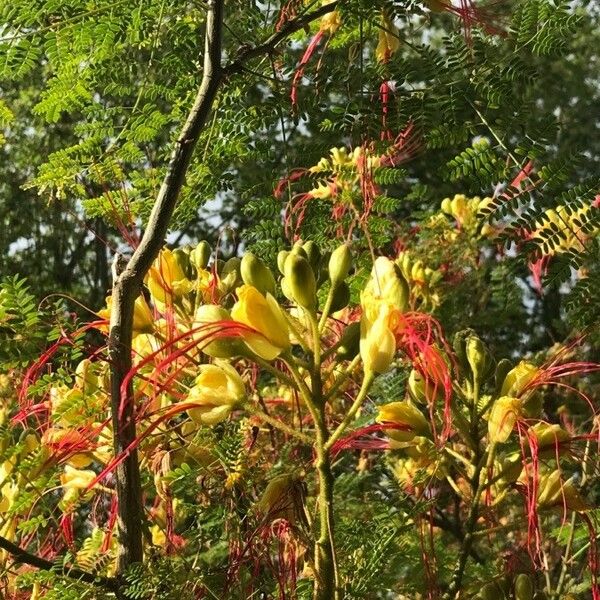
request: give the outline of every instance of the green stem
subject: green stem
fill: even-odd
[[[350,363],[343,374],[341,374],[332,386],[325,397],[325,402],[335,397],[340,388],[343,384],[350,376],[360,361],[361,360],[360,355],[357,355]]]
[[[318,421],[316,425],[316,465],[319,487],[318,505],[319,511],[319,536],[316,541],[314,550],[315,562],[315,583],[313,600],[332,600],[340,596],[336,585],[338,580],[335,553],[333,524],[334,520],[333,498],[334,480],[329,452],[326,447],[328,435],[325,419],[325,407],[321,404],[318,414]]]

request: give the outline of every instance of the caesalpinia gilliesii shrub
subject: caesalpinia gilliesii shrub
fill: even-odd
[[[190,533],[189,522],[208,500],[245,497],[244,531],[232,531],[218,569],[225,577],[218,580],[223,597],[252,593],[256,583],[244,573],[270,573],[272,595],[293,598],[300,581],[311,581],[315,599],[341,598],[350,584],[352,567],[336,544],[336,523],[345,508],[334,493],[338,457],[359,449],[386,463],[404,495],[429,507],[407,520],[420,532],[427,528],[425,561],[450,534],[456,552],[445,576],[428,563],[421,593],[453,598],[464,589],[486,598],[543,598],[549,584],[541,574],[553,549],[544,535],[544,525],[574,518],[594,532],[592,505],[585,488],[596,434],[583,432],[585,421],[566,407],[558,413],[550,406],[556,397],[553,386],[567,386],[577,403],[584,397],[572,380],[597,370],[594,363],[567,361],[570,349],[553,349],[554,355],[516,361],[496,360],[474,331],[461,332],[450,347],[432,316],[410,310],[414,281],[407,281],[407,255],[374,258],[367,274],[344,243],[325,256],[313,242],[300,243],[278,255],[278,274],[251,252],[225,262],[214,258],[206,242],[193,248],[163,249],[148,274],[144,293],[135,304],[132,372],[138,436],[136,442],[144,474],[147,555],[194,556],[203,542]],[[13,506],[17,492],[46,475],[56,483],[65,543],[82,566],[94,563],[92,548],[104,557],[96,566],[104,573],[112,573],[116,510],[112,473],[121,456],[113,456],[108,371],[102,347],[78,364],[69,385],[57,382],[37,404],[29,404],[29,414],[37,420],[37,429],[28,430],[21,452],[5,462],[1,505],[5,516],[2,536],[18,541],[18,525],[27,515]],[[471,565],[482,560],[478,539],[502,529],[512,532],[508,543],[494,537],[496,547],[527,556],[526,566],[509,561],[483,582]],[[382,398],[375,387],[394,372],[407,372],[405,394]],[[11,461],[19,461],[25,452],[40,454],[30,478],[10,478]],[[220,440],[229,425],[234,423],[243,440],[234,459],[224,453]],[[588,590],[600,598],[595,576],[595,546],[589,546]],[[197,490],[178,489],[175,474],[198,472]],[[93,327],[105,333],[111,306],[110,296]],[[453,534],[448,520],[453,513],[459,520]],[[201,579],[191,589],[203,590]],[[92,514],[93,528],[84,522]]]

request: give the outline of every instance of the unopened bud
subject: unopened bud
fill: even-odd
[[[192,265],[198,270],[205,269],[208,264],[212,250],[210,246],[206,240],[201,240],[197,245],[189,254],[189,258]]]
[[[242,279],[245,284],[255,287],[258,291],[264,295],[268,294],[275,295],[275,290],[276,286],[275,279],[271,271],[265,264],[265,263],[253,254],[249,252],[242,257],[240,269]]]
[[[283,276],[285,272],[285,262],[290,253],[290,252],[286,250],[282,250],[278,253],[277,258],[277,265],[278,269]]]
[[[314,273],[307,259],[304,258],[298,254],[291,254],[287,259],[285,263],[285,279],[289,290],[295,302],[300,306],[309,310],[313,310],[316,305],[316,282]]]
[[[342,360],[351,360],[358,354],[360,341],[360,322],[353,322],[348,325],[341,337],[339,346],[337,350],[337,357]]]
[[[479,384],[484,381],[491,363],[491,358],[485,345],[479,337],[471,335],[465,340],[465,352],[467,360],[473,375],[473,381]]]
[[[309,263],[315,273],[318,272],[320,264],[321,258],[321,253],[317,245],[314,241],[310,240],[303,244],[303,248],[306,252]]]
[[[331,306],[330,313],[333,313],[342,309],[347,306],[350,300],[350,288],[346,282],[342,282],[342,283],[334,288],[333,292],[333,296]]]
[[[352,253],[348,244],[342,244],[332,252],[329,262],[329,277],[333,287],[340,285],[347,277],[352,264]]]

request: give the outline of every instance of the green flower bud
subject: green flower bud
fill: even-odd
[[[225,265],[225,261],[221,259],[216,259],[214,263],[215,268],[218,275],[222,275],[223,269]]]
[[[336,286],[333,292],[332,305],[331,303],[330,314],[342,309],[347,306],[350,300],[350,288],[346,282],[342,282],[340,285]]]
[[[495,394],[500,396],[503,383],[508,373],[514,367],[511,361],[507,359],[501,359],[497,364],[495,372]]]
[[[471,335],[472,336],[467,337],[465,343],[465,354],[473,376],[473,382],[482,383],[485,379],[489,371],[490,366],[492,362],[489,352],[484,344],[479,337]]]
[[[453,348],[460,366],[464,372],[468,372],[470,368],[466,353],[466,339],[471,335],[475,335],[474,331],[470,329],[466,329],[456,333],[453,339]]]
[[[285,262],[287,258],[290,254],[290,252],[286,250],[282,250],[278,253],[277,258],[277,265],[278,269],[283,276],[284,274]]]
[[[308,255],[306,251],[303,246],[301,241],[297,241],[294,245],[291,250],[291,254],[299,255],[308,260]]]
[[[242,257],[240,271],[243,282],[254,287],[264,295],[268,293],[275,295],[276,282],[271,270],[265,264],[265,263],[253,254],[249,252]]]
[[[310,240],[303,244],[303,248],[306,252],[309,263],[313,270],[313,272],[318,273],[321,259],[321,253],[317,245],[314,241]]]
[[[294,301],[300,306],[309,310],[313,310],[316,306],[316,282],[314,273],[307,259],[297,254],[292,253],[287,259],[285,263],[285,278],[288,287]]]
[[[193,279],[195,276],[194,268],[191,263],[189,254],[184,251],[186,250],[179,248],[173,251],[173,255],[177,263],[180,267],[183,272],[188,279]]]
[[[336,353],[339,360],[351,360],[359,353],[360,335],[360,322],[353,322],[347,326],[342,335],[339,346]]]
[[[521,573],[515,577],[514,588],[515,600],[533,600],[534,596],[534,586],[531,578],[527,574]]]
[[[333,251],[329,260],[329,277],[333,287],[340,285],[347,277],[352,264],[352,254],[348,244],[344,243],[335,250]]]
[[[212,250],[210,246],[207,241],[203,240],[198,243],[198,245],[190,252],[189,257],[192,264],[197,270],[205,269],[208,264]]]
[[[232,257],[227,261],[223,267],[221,275],[221,280],[229,291],[234,290],[242,284],[241,273],[240,275],[241,260],[237,257]]]

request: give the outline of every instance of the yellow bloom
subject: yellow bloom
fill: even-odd
[[[537,441],[539,453],[543,452],[549,456],[554,456],[558,452],[560,452],[559,444],[569,439],[570,437],[567,431],[557,424],[551,424],[540,422],[532,426],[529,431],[534,435]]]
[[[557,469],[548,475],[540,478],[539,489],[537,503],[540,508],[549,508],[555,506],[564,506],[568,509],[576,511],[583,511],[589,509],[590,507],[578,491],[573,482],[572,478],[563,482],[561,479],[561,472]]]
[[[192,282],[187,279],[183,270],[172,251],[168,249],[163,249],[150,269],[147,278],[147,283],[151,296],[159,303],[165,305],[170,303],[174,298],[178,298],[190,292],[193,288]]]
[[[60,506],[65,509],[72,505],[80,498],[82,491],[87,490],[96,477],[96,473],[91,470],[83,470],[75,468],[67,464],[59,479],[64,490],[64,495]],[[85,493],[84,497],[89,494]]]
[[[200,405],[186,410],[190,416],[196,423],[213,425],[226,419],[235,407],[243,401],[246,395],[244,382],[236,370],[229,363],[221,363],[217,365],[201,365],[199,374],[186,400],[188,402]]]
[[[364,289],[361,293],[361,303],[363,307],[363,311],[370,311],[368,317],[371,321],[375,319],[379,309],[378,304],[384,302],[401,311],[406,310],[408,302],[408,296],[409,292],[407,284],[399,269],[394,262],[383,256],[376,259],[372,269],[371,276]]]
[[[360,351],[365,373],[382,373],[388,370],[396,352],[396,342],[394,332],[397,321],[396,311],[387,304],[381,304],[377,307],[378,311],[374,320],[369,319],[373,314],[373,307],[369,306],[363,308],[364,312],[361,320]]]
[[[384,423],[392,423],[406,426],[407,430],[393,429],[386,430],[386,434],[394,441],[402,444],[411,443],[416,436],[423,436],[429,434],[430,430],[428,421],[417,407],[411,401],[397,401],[380,406],[377,421]],[[401,445],[396,445],[396,447],[401,447]]]
[[[255,287],[248,285],[244,285],[237,289],[238,300],[231,311],[231,318],[254,329],[257,332],[245,332],[242,337],[247,346],[260,357],[266,360],[273,360],[283,351],[287,350],[290,346],[289,333],[289,327],[282,309],[273,296],[268,293],[264,297]]]
[[[521,396],[525,388],[535,377],[539,371],[538,367],[527,361],[522,361],[516,366],[510,370],[506,376],[502,385],[501,392],[501,396],[511,396],[516,397]]]
[[[523,402],[521,399],[508,396],[503,396],[495,401],[491,409],[488,420],[488,429],[489,439],[491,443],[503,443],[508,439],[517,421],[523,415]]]
[[[133,328],[133,335],[135,336],[141,333],[152,333],[154,326],[154,318],[151,310],[144,298],[141,296],[136,299],[134,307]],[[101,310],[97,313],[101,318],[110,320],[112,307],[112,296],[109,295],[106,299],[106,308]],[[103,331],[108,331],[108,327],[104,327],[99,328]]]
[[[341,17],[339,11],[335,10],[331,12],[326,14],[321,18],[320,25],[320,31],[326,31],[332,34],[341,26]],[[333,0],[323,0],[322,5],[325,6],[332,3]]]
[[[399,32],[392,19],[385,13],[382,14],[382,26],[379,30],[378,44],[375,52],[377,61],[382,62],[386,62],[400,47]]]

